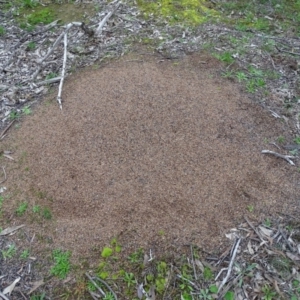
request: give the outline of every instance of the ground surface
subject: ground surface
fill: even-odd
[[[142,246],[146,248],[156,247],[161,237],[175,246],[190,242],[203,248],[220,247],[225,232],[239,222],[248,211],[249,207],[254,207],[257,218],[278,212],[295,213],[299,208],[296,203],[299,196],[298,175],[296,169],[283,160],[261,154],[262,149],[276,150],[266,143],[266,139],[274,140],[287,130],[285,123],[272,117],[270,113],[250,100],[240,92],[238,86],[220,77],[219,62],[203,53],[194,54],[180,60],[165,60],[155,55],[145,55],[147,51],[139,50],[133,54],[99,68],[86,70],[68,78],[63,94],[63,111],[59,110],[54,96],[36,108],[35,112],[24,120],[18,129],[13,129],[2,143],[2,150],[12,150],[15,161],[6,163],[7,181],[5,185],[12,201],[5,202],[4,212],[9,211],[8,206],[15,207],[21,201],[27,201],[31,207],[36,204],[48,206],[51,210],[55,221],[42,226],[35,222],[28,224],[31,231],[50,239],[54,247],[72,249],[73,258],[89,257],[93,249],[101,248],[114,237],[121,239],[123,248]],[[36,243],[42,243],[46,239],[36,239]]]

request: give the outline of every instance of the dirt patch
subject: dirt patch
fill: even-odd
[[[10,193],[16,193],[9,205],[14,206],[21,199],[27,199],[30,205],[41,204],[49,206],[56,221],[44,228],[34,222],[30,225],[35,231],[53,238],[53,247],[58,246],[73,250],[74,257],[87,256],[91,250],[103,247],[112,237],[120,236],[124,247],[141,246],[148,247],[164,239],[176,245],[191,242],[207,249],[219,245],[225,231],[239,222],[249,206],[253,206],[257,217],[279,212],[294,212],[299,209],[296,170],[282,160],[261,154],[261,149],[273,147],[265,143],[266,139],[273,140],[287,130],[284,123],[275,119],[261,107],[253,103],[232,84],[218,75],[219,62],[205,55],[195,54],[179,61],[163,60],[159,57],[134,54],[96,70],[92,69],[71,76],[64,87],[62,112],[54,101],[46,102],[24,121],[19,129],[10,133],[3,146],[3,150],[12,149],[17,162],[7,164],[8,179],[5,185]]]

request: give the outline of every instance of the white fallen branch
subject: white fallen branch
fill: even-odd
[[[57,99],[57,100],[59,104],[61,110],[62,108],[62,101],[61,96],[63,84],[65,76],[66,65],[67,55],[67,31],[64,36],[64,51],[63,64],[61,76],[61,80],[60,81],[58,94]]]
[[[286,155],[279,154],[279,153],[268,150],[262,150],[262,153],[265,154],[271,154],[279,158],[281,158],[285,160],[291,164],[291,165],[295,165],[295,163],[290,159],[294,159],[295,158],[294,156]]]
[[[218,289],[218,292],[219,294],[223,287],[226,283],[231,273],[233,265],[237,252],[237,251],[239,247],[240,241],[241,243],[241,239],[242,238],[238,239],[233,248],[233,253],[230,262],[227,272],[226,276],[225,276],[220,285]]]
[[[120,3],[118,3],[114,9],[107,14],[99,24],[97,29],[96,30],[96,35],[100,35],[102,31],[103,26],[104,26],[111,16],[113,15],[120,5]]]
[[[0,290],[0,298],[5,300],[9,300],[9,298],[7,298]]]

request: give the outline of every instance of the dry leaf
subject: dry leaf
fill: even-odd
[[[146,300],[154,300],[156,299],[155,292],[155,286],[151,286],[151,287],[148,293],[148,298],[147,296]]]
[[[139,300],[140,299],[142,299],[144,294],[144,291],[143,284],[142,282],[139,286],[138,284],[137,292]]]
[[[271,237],[273,233],[273,230],[268,229],[262,226],[260,226],[258,227],[261,233],[262,233],[267,237]]]
[[[44,284],[44,281],[42,280],[40,280],[38,281],[30,283],[34,285],[32,286],[31,290],[27,293],[29,295],[42,285]]]
[[[149,256],[145,253],[144,258],[144,260],[143,263],[145,267],[148,263],[149,261]]]
[[[14,160],[14,158],[7,154],[3,154],[3,156],[11,160]]]
[[[225,234],[226,238],[227,238],[231,240],[235,240],[236,238],[236,233],[232,232],[232,233]]]
[[[299,261],[300,260],[300,256],[296,255],[292,254],[294,253],[288,252],[286,254],[287,257],[294,261]]]
[[[14,289],[16,284],[20,281],[21,277],[18,277],[14,282],[4,289],[2,293],[5,295],[5,294],[9,294],[10,295],[13,290]]]
[[[253,251],[252,247],[250,239],[247,245],[248,250],[251,256],[252,255],[254,254],[254,249]]]
[[[9,227],[1,231],[0,236],[6,235],[11,233],[25,226],[24,224],[22,225],[17,226]]]
[[[200,262],[197,258],[195,261],[195,263],[203,273],[204,270],[204,266],[201,262],[201,260]]]

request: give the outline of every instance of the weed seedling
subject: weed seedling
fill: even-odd
[[[227,71],[222,72],[222,77],[227,78],[231,78],[229,79],[234,78],[234,75],[233,71],[229,70],[225,70]]]
[[[235,299],[234,296],[234,292],[230,291],[227,291],[225,295],[224,294],[224,299],[227,300],[234,300]]]
[[[52,73],[50,73],[46,76],[46,80],[52,79],[58,76],[58,74],[56,73],[50,72]]]
[[[45,293],[43,293],[39,295],[34,295],[30,297],[30,300],[44,300],[45,296]]]
[[[39,213],[41,211],[41,207],[38,205],[34,205],[32,209],[33,212],[35,213]]]
[[[16,253],[16,249],[15,245],[10,245],[7,250],[1,250],[2,255],[4,260],[12,258]]]
[[[103,258],[107,258],[111,256],[113,252],[113,251],[112,249],[108,247],[104,247],[101,253],[101,255]]]
[[[262,299],[266,300],[270,300],[278,298],[277,297],[277,293],[275,291],[271,290],[270,286],[266,285],[263,288],[262,286],[262,291],[264,295],[262,298]]]
[[[29,106],[25,106],[22,110],[22,113],[26,115],[30,115],[32,111],[31,110]]]
[[[5,34],[5,28],[2,26],[0,26],[0,36]]]
[[[2,196],[0,196],[0,213],[1,213],[3,202],[4,201],[4,197]]]
[[[48,8],[44,8],[44,9],[37,11],[28,16],[28,23],[31,25],[43,24],[47,24],[51,23],[54,19],[54,15],[52,11]]]
[[[24,203],[21,203],[18,207],[16,211],[16,213],[18,216],[22,216],[26,211],[28,206],[28,203],[26,202],[22,202]]]
[[[272,225],[270,220],[268,217],[266,220],[265,218],[264,224],[265,226],[270,227],[272,226],[270,225]]]
[[[104,296],[103,300],[115,300],[115,299],[114,295],[110,292],[108,293],[106,293],[105,298]]]
[[[136,281],[133,273],[129,273],[125,272],[124,276],[124,280],[126,283],[128,288],[130,288],[130,287],[135,285],[136,283]]]
[[[69,272],[71,267],[70,262],[70,257],[71,253],[68,251],[65,252],[61,250],[57,249],[58,250],[54,250],[52,255],[55,262],[55,265],[51,268],[50,273],[62,279],[66,278],[66,277]]]
[[[245,73],[243,72],[238,72],[236,73],[236,77],[239,83],[240,82],[247,80],[247,77]]]
[[[11,111],[9,115],[9,117],[11,121],[14,120],[18,119],[20,116],[20,114],[16,111]]]
[[[283,144],[285,141],[285,137],[284,136],[280,136],[277,138],[277,142],[281,144]]]
[[[250,206],[247,206],[248,211],[251,213],[254,211],[254,206],[252,205],[248,205]]]
[[[129,259],[130,263],[137,263],[142,259],[143,255],[143,251],[142,249],[138,249],[138,250],[134,252],[128,256],[128,261]]]
[[[213,278],[213,274],[211,269],[209,267],[205,267],[203,273],[204,280],[205,280],[207,281],[212,279]]]
[[[29,256],[29,250],[27,249],[23,251],[20,256],[21,259],[27,259]]]
[[[49,220],[53,217],[52,216],[51,212],[49,208],[44,208],[42,213],[43,217],[47,220]]]
[[[234,62],[234,58],[233,58],[231,53],[227,51],[221,54],[216,54],[215,57],[223,62],[224,62],[228,64],[230,64]]]
[[[37,2],[32,0],[23,0],[23,7],[25,8],[29,8],[31,9],[37,6]]]
[[[29,42],[27,46],[27,50],[30,51],[34,50],[36,48],[36,44],[35,43],[31,41],[32,42]]]
[[[294,142],[298,145],[300,145],[300,136],[297,136],[294,140]]]

